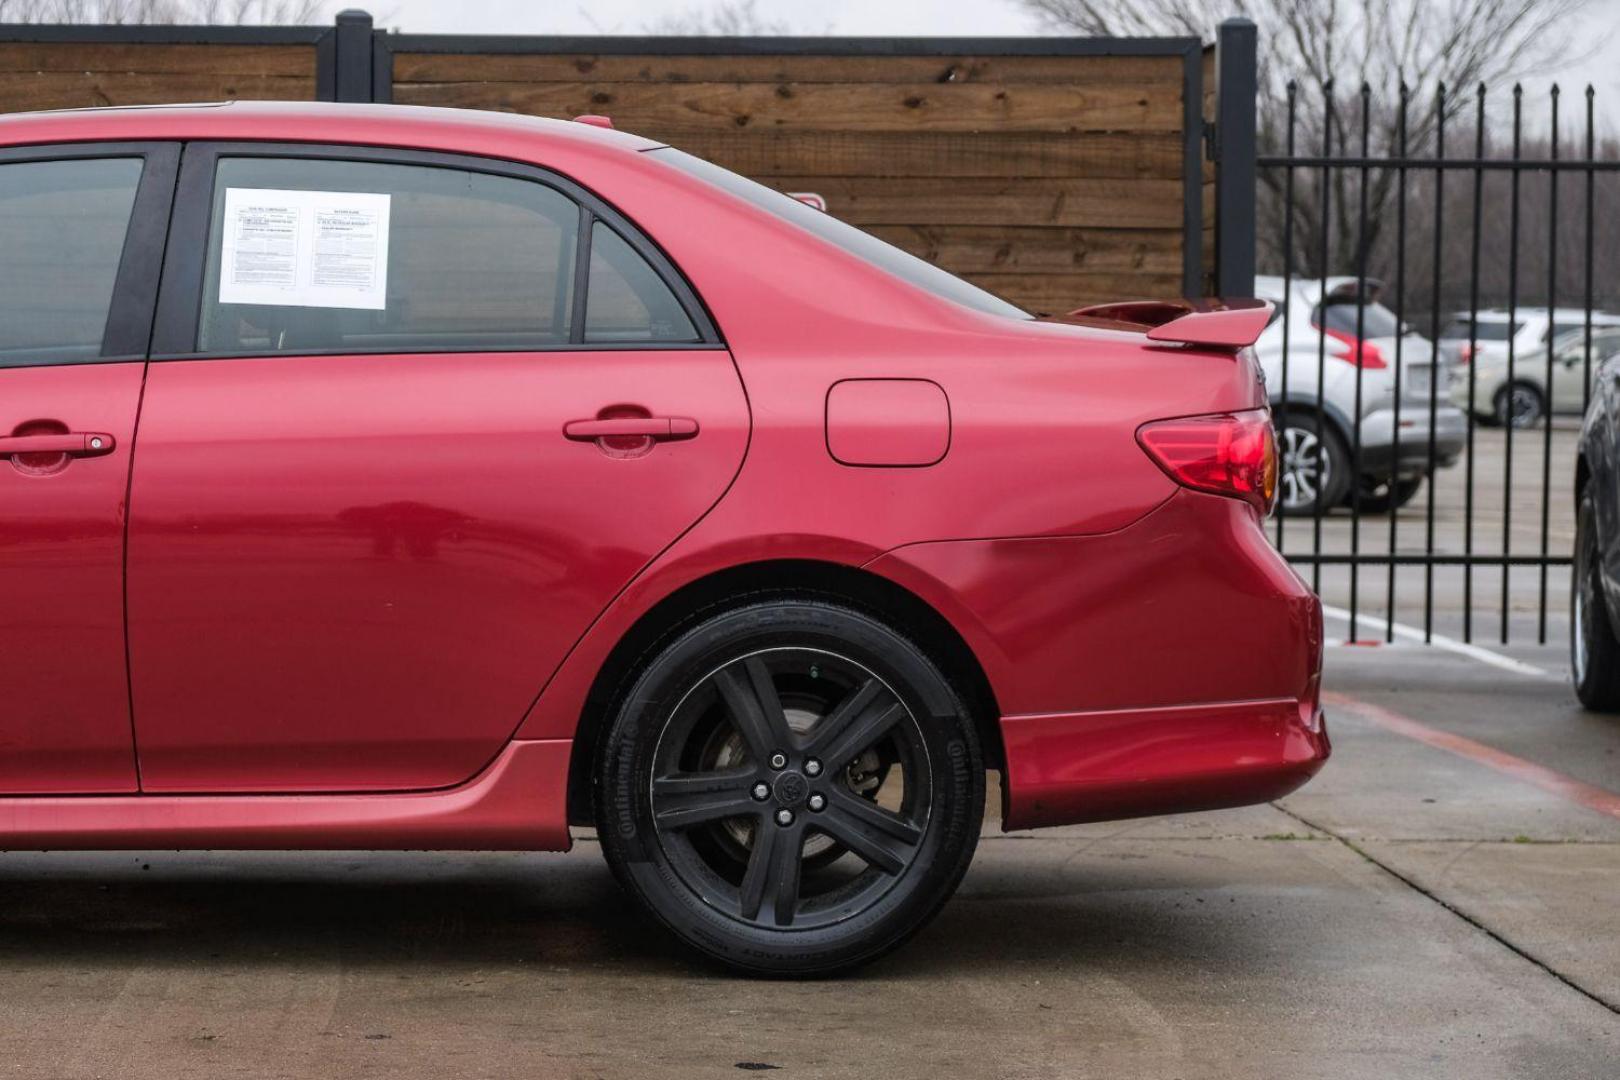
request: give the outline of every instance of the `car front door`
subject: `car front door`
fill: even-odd
[[[564,654],[629,579],[716,503],[740,465],[749,432],[746,402],[734,364],[675,270],[630,224],[572,184],[538,170],[443,156],[330,148],[188,147],[172,245],[195,256],[167,268],[132,485],[128,560],[131,687],[144,791],[404,790],[443,787],[469,778],[499,752]]]
[[[0,794],[131,792],[138,788],[131,734],[124,633],[123,556],[125,499],[152,309],[179,149],[171,145],[103,145],[0,150],[0,522]]]

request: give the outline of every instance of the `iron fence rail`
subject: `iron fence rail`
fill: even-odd
[[[1350,637],[1355,640],[1363,612],[1361,574],[1384,568],[1385,639],[1394,640],[1399,567],[1422,567],[1424,640],[1435,634],[1435,568],[1462,567],[1462,638],[1475,638],[1475,571],[1499,572],[1498,637],[1505,644],[1510,638],[1510,570],[1520,566],[1536,570],[1536,640],[1548,640],[1549,570],[1572,565],[1571,554],[1552,550],[1554,330],[1561,287],[1580,300],[1584,333],[1583,404],[1589,404],[1593,358],[1596,179],[1620,172],[1620,160],[1599,156],[1594,90],[1584,91],[1584,138],[1566,155],[1556,85],[1547,96],[1545,154],[1529,158],[1524,151],[1526,92],[1518,85],[1511,90],[1511,123],[1506,156],[1491,154],[1488,91],[1480,85],[1469,101],[1440,84],[1431,102],[1415,103],[1412,89],[1402,84],[1394,93],[1392,134],[1386,122],[1381,149],[1372,139],[1373,115],[1383,106],[1366,83],[1344,97],[1330,80],[1308,95],[1295,81],[1286,86],[1284,122],[1270,152],[1254,155],[1259,170],[1280,171],[1279,223],[1283,293],[1291,298],[1295,282],[1312,281],[1325,304],[1331,268],[1341,268],[1356,278],[1355,339],[1365,343],[1370,259],[1377,258],[1391,272],[1391,305],[1398,325],[1393,358],[1394,457],[1399,459],[1402,407],[1426,409],[1428,486],[1419,552],[1401,550],[1401,516],[1391,506],[1380,550],[1365,550],[1361,483],[1364,364],[1356,362],[1347,552],[1324,550],[1324,518],[1340,516],[1317,499],[1309,523],[1277,517],[1273,542],[1289,559],[1310,570],[1313,586],[1320,590],[1324,566],[1348,568]],[[1521,302],[1522,200],[1527,186],[1544,182],[1547,259],[1543,294],[1550,325],[1541,374],[1546,392],[1540,431],[1503,424],[1500,521],[1489,531],[1500,534],[1500,551],[1481,550],[1485,530],[1476,524],[1476,495],[1488,480],[1478,474],[1479,352],[1486,178],[1506,177],[1507,197],[1506,232],[1507,385],[1512,386],[1520,358],[1513,331],[1525,307]],[[1426,184],[1430,255],[1429,384],[1426,404],[1406,403],[1403,391],[1409,290],[1409,212],[1414,184]],[[1437,414],[1453,367],[1466,379],[1462,551],[1446,551],[1436,540]],[[1443,298],[1461,291],[1446,265],[1447,178],[1459,174],[1469,178],[1466,316],[1468,362],[1457,367],[1441,350]],[[1541,458],[1539,492],[1517,492],[1519,498],[1539,496],[1535,549],[1514,550],[1514,447],[1539,435]],[[1581,280],[1574,289],[1559,280],[1559,180],[1572,174],[1583,181],[1581,216],[1584,237]],[[1327,334],[1317,327],[1314,354],[1300,357],[1292,346],[1291,305],[1284,304],[1280,388],[1272,403],[1283,414],[1290,408],[1289,364],[1314,364],[1319,399],[1327,376]],[[1217,227],[1218,259],[1254,240],[1224,206]],[[1373,255],[1368,227],[1375,212],[1394,218],[1394,242]],[[1451,156],[1446,121],[1472,119],[1465,154]],[[1353,251],[1335,250],[1333,224],[1354,222]],[[1383,206],[1368,204],[1377,177],[1392,187]],[[1306,205],[1315,215],[1315,231],[1303,236],[1297,221]],[[1424,109],[1421,144],[1414,153],[1411,119]],[[1308,526],[1309,548],[1294,551],[1288,541]],[[1294,399],[1296,407],[1324,409],[1323,402]],[[1302,135],[1308,133],[1319,150],[1302,152]],[[1325,448],[1319,439],[1314,454],[1319,476]],[[1354,205],[1334,205],[1353,190]],[[1223,156],[1243,149],[1222,145]]]

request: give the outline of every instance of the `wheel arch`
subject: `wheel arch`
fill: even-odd
[[[594,823],[593,767],[602,733],[608,726],[617,693],[638,662],[665,637],[697,618],[748,601],[771,597],[813,597],[836,601],[879,618],[915,641],[943,671],[969,705],[987,767],[1001,768],[1005,760],[999,722],[1000,710],[984,667],[955,626],[933,606],[906,587],[876,573],[844,564],[804,559],[784,559],[748,563],[720,570],[681,586],[648,608],[619,639],[599,668],[579,714],[569,767],[567,808],[570,824]]]

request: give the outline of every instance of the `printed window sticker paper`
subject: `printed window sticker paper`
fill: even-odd
[[[386,304],[391,195],[383,193],[227,188],[225,197],[219,303],[232,304],[385,310]]]

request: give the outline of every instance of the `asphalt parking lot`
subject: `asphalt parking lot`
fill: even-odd
[[[966,884],[941,917],[904,951],[851,978],[803,983],[750,982],[715,972],[648,927],[618,892],[589,840],[568,855],[123,853],[0,855],[0,1074],[34,1077],[619,1077],[717,1077],[771,1070],[785,1076],[1615,1077],[1620,1047],[1620,721],[1579,711],[1554,648],[1511,650],[1528,667],[1512,672],[1442,650],[1399,647],[1330,649],[1331,727],[1338,752],[1318,780],[1276,806],[1004,836],[992,820]]]

